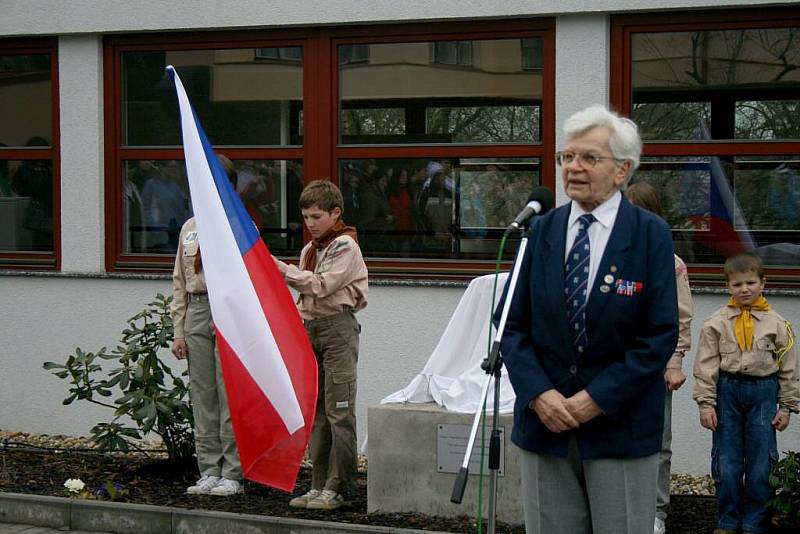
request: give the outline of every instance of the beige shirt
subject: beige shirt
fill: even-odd
[[[173,299],[171,305],[171,311],[174,329],[174,335],[176,339],[185,337],[184,325],[187,303],[187,293],[203,293],[207,291],[204,275],[202,270],[198,273],[194,273],[194,261],[199,249],[199,243],[195,218],[193,217],[186,221],[181,229],[173,274]]]
[[[680,257],[674,255],[677,288],[678,302],[679,336],[675,351],[667,364],[667,369],[681,369],[683,358],[691,346],[691,323],[693,315],[693,301],[690,288],[687,269],[685,264]]]
[[[800,379],[797,373],[797,355],[793,348],[783,355],[780,367],[776,364],[775,350],[788,346],[790,341],[786,326],[787,322],[780,315],[773,311],[751,311],[754,322],[754,339],[751,351],[743,352],[739,349],[734,332],[735,322],[740,313],[740,309],[726,306],[717,311],[707,320],[702,328],[694,366],[695,384],[693,398],[698,404],[701,412],[713,410],[716,403],[716,387],[720,371],[747,375],[757,377],[765,377],[777,373],[779,387],[778,404],[783,411],[800,412]]]
[[[277,264],[288,285],[299,292],[298,309],[303,319],[310,320],[337,314],[348,310],[357,311],[366,307],[368,291],[368,272],[358,245],[350,236],[343,235],[338,237],[323,249],[317,252],[317,263],[313,272],[299,269],[296,265],[287,264],[278,260]],[[301,252],[300,265],[313,244],[309,242]]]

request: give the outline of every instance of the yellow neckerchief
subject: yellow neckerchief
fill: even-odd
[[[770,310],[771,308],[765,297],[762,295],[750,306],[741,306],[732,296],[727,305],[740,310],[740,315],[736,318],[734,330],[738,345],[741,351],[750,351],[752,347],[752,343],[754,334],[754,325],[751,313],[751,310],[766,311]]]

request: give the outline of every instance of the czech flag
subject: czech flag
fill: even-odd
[[[313,424],[317,394],[317,364],[312,348],[290,293],[249,215],[235,192],[194,113],[178,74],[171,65],[166,67],[175,84],[180,110],[185,159],[193,209],[197,223],[203,259],[203,266],[217,338],[233,426],[245,478],[287,491],[293,489]]]
[[[696,232],[695,240],[708,246],[718,254],[728,258],[742,252],[755,250],[757,244],[748,225],[746,218],[739,205],[719,157],[713,155],[708,163],[701,163],[697,165],[698,169],[710,173],[709,205],[710,209],[707,232]],[[698,125],[700,138],[708,140],[712,139],[706,124],[701,120]],[[702,223],[696,222],[696,227],[701,227]]]

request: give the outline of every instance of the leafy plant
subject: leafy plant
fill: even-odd
[[[44,362],[43,369],[51,370],[56,377],[70,381],[69,396],[62,401],[66,406],[79,399],[114,410],[113,420],[96,424],[91,431],[93,439],[103,451],[129,451],[133,444],[132,439],[140,439],[153,431],[160,437],[171,460],[187,458],[193,454],[193,415],[188,400],[188,383],[183,379],[188,373],[177,376],[158,356],[159,350],[168,347],[173,338],[173,329],[169,308],[171,297],[158,296],[142,311],[127,320],[128,326],[121,332],[120,345],[109,354],[104,346],[95,353],[76,348],[75,353],[68,356],[65,363]],[[122,365],[105,373],[101,362],[115,359]],[[124,422],[125,415],[135,422],[136,427],[127,426]],[[114,389],[119,396],[111,403],[105,400],[115,394]]]
[[[775,492],[774,498],[769,501],[768,506],[774,510],[788,523],[800,525],[800,452],[787,451],[784,457],[774,464],[769,475],[769,484]]]

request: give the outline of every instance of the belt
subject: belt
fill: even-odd
[[[737,380],[742,381],[748,381],[748,382],[761,380],[770,378],[774,377],[774,374],[763,376],[758,376],[750,375],[739,373],[730,373],[721,371],[719,376],[729,379]]]
[[[303,321],[305,326],[318,326],[332,324],[337,322],[343,319],[344,317],[353,315],[353,310],[347,310],[336,314],[323,317],[315,319],[308,319]]]
[[[208,302],[208,294],[205,292],[201,293],[188,293],[187,296],[187,301],[190,302],[195,301],[204,302]]]

